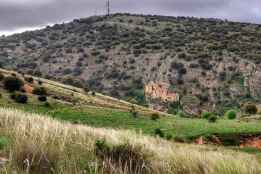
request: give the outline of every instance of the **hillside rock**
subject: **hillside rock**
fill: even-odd
[[[158,99],[162,101],[163,102],[178,102],[179,100],[179,94],[172,92],[169,89],[169,84],[163,83],[157,83],[151,82],[145,86],[145,95],[149,98],[154,99]]]

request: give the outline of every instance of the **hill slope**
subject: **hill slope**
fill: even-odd
[[[185,114],[171,115],[140,106],[106,96],[100,94],[92,91],[87,92],[80,88],[78,88],[56,82],[11,71],[0,69],[0,107],[17,109],[32,113],[36,113],[60,120],[67,121],[76,124],[85,124],[90,126],[97,127],[133,130],[148,135],[156,135],[160,133],[160,136],[169,140],[175,140],[185,142],[194,142],[196,138],[203,137],[208,141],[215,137],[219,139],[220,145],[238,146],[242,144],[249,138],[256,137],[258,138],[261,134],[260,119],[260,115],[243,115],[238,113],[237,119],[233,120],[227,119],[227,116],[221,117],[214,123],[202,118],[198,119],[183,118]],[[5,87],[9,78],[22,81],[24,83],[15,91],[10,91]],[[12,82],[12,88],[15,83]]]
[[[85,91],[84,89],[75,87],[57,82],[41,78],[36,77],[29,75],[21,74],[14,71],[10,71],[0,68],[0,73],[3,78],[14,77],[21,79],[24,83],[20,92],[24,92],[29,95],[29,100],[30,97],[35,98],[34,93],[34,89],[39,88],[44,88],[46,91],[46,96],[55,103],[64,104],[68,106],[83,107],[94,107],[102,109],[115,110],[125,112],[129,112],[133,109],[142,114],[146,115],[154,113],[157,113],[163,116],[167,116],[168,114],[137,105],[124,101],[97,93],[94,91]],[[13,94],[4,89],[4,82],[0,82],[0,89],[2,96],[11,97],[7,95]],[[11,103],[6,101],[4,103],[6,104]],[[32,79],[30,82],[27,80],[31,78]]]
[[[203,19],[178,17],[148,16],[121,14],[116,14],[109,17],[93,17],[77,20],[64,24],[58,24],[45,29],[0,38],[0,57],[2,67],[61,81],[65,83],[81,86],[136,103],[150,106],[160,110],[174,112],[179,108],[195,114],[200,113],[202,109],[222,111],[227,107],[239,107],[242,102],[251,100],[260,101],[261,91],[261,54],[260,49],[261,25],[237,23],[212,19]],[[180,106],[167,104],[177,102]]]

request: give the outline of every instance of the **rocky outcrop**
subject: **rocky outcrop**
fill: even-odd
[[[247,140],[239,146],[242,148],[247,147],[258,148],[256,149],[261,149],[261,137],[256,137],[248,139]]]
[[[171,92],[169,89],[169,85],[164,83],[159,83],[151,82],[145,86],[145,95],[150,98],[153,99],[158,99],[164,102],[175,102],[179,101],[179,94],[177,93]]]
[[[28,93],[32,94],[34,89],[33,87],[27,84],[25,84],[23,88],[24,89],[26,93]]]
[[[250,89],[252,95],[256,97],[260,97],[261,95],[261,73],[260,71],[256,71],[258,72],[255,72],[252,76],[249,81],[249,85]]]

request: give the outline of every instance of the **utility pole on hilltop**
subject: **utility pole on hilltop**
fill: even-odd
[[[110,16],[110,0],[107,0],[107,5],[106,3],[107,11],[107,16]]]

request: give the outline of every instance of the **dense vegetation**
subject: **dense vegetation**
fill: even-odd
[[[143,105],[163,105],[166,109],[171,105],[146,98],[144,92],[144,86],[151,81],[168,83],[173,91],[178,93],[181,99],[180,103],[182,108],[194,109],[199,108],[198,113],[204,110],[217,111],[223,114],[226,109],[233,107],[237,109],[243,102],[250,101],[255,102],[260,100],[260,82],[261,78],[260,67],[261,25],[231,22],[214,19],[189,18],[181,17],[149,16],[122,14],[114,14],[109,17],[99,16],[75,20],[69,23],[55,25],[41,30],[0,38],[0,50],[1,66],[6,68],[15,69],[23,72],[61,81],[65,83],[97,91]]]

